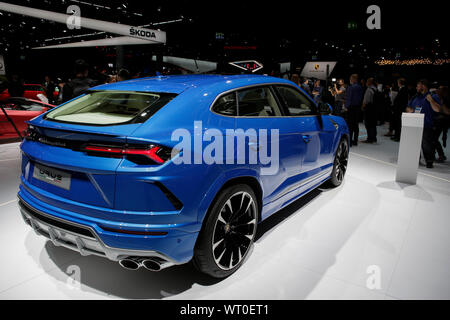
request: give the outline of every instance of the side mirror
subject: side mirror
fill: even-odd
[[[327,115],[331,114],[333,110],[331,106],[327,103],[320,103],[319,106],[319,113],[322,115]]]

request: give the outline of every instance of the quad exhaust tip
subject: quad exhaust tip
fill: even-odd
[[[155,260],[151,259],[145,259],[147,260],[143,260],[142,263],[143,267],[147,269],[147,270],[154,271],[156,272],[161,270],[161,263]]]
[[[131,258],[129,257],[119,260],[119,265],[128,270],[136,270],[142,267],[150,271],[157,272],[174,264],[163,260],[159,258],[155,258],[151,257],[147,258]]]
[[[139,269],[141,265],[140,264],[137,260],[128,258],[127,258],[119,260],[120,267],[121,266],[126,269],[131,270],[135,270]]]

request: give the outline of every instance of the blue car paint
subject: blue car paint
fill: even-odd
[[[73,150],[26,140],[21,144],[22,154],[22,174],[19,195],[29,205],[50,215],[91,227],[107,246],[119,248],[157,251],[180,263],[187,262],[192,258],[195,242],[208,209],[223,185],[232,179],[245,177],[252,178],[259,184],[262,194],[261,221],[329,179],[338,142],[348,131],[345,121],[339,117],[323,114],[321,124],[319,116],[254,118],[225,117],[209,110],[216,97],[226,91],[254,85],[284,84],[294,86],[305,94],[302,89],[287,80],[265,76],[245,75],[238,76],[190,75],[146,78],[99,86],[91,90],[145,91],[176,93],[176,97],[144,123],[104,126],[98,126],[64,123],[45,120],[44,114],[29,122],[47,136],[86,141],[100,137],[103,141],[124,142],[147,142],[173,147],[178,143],[171,140],[172,132],[179,128],[188,129],[192,134],[194,121],[203,121],[203,129],[216,128],[225,133],[225,129],[274,128],[280,130],[280,167],[277,175],[265,176],[260,174],[261,165],[186,165],[175,165],[171,160],[161,165],[140,166],[126,159],[95,157]],[[35,163],[70,172],[73,178],[70,192],[33,178],[31,173]],[[167,236],[142,236],[105,231],[102,227],[139,231],[165,231]],[[155,182],[161,183],[177,197],[184,206],[177,211],[159,188],[155,186]]]

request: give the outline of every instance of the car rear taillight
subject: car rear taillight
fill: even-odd
[[[36,133],[35,129],[33,125],[28,125],[27,128],[24,133],[24,138],[27,139],[32,139],[36,134]]]
[[[125,156],[135,159],[141,157],[145,157],[149,159],[158,164],[162,164],[170,159],[170,149],[165,147],[153,145],[149,145],[134,147],[129,146],[125,147],[109,146],[89,144],[84,147],[83,150],[88,153],[100,155],[105,156],[120,157]]]

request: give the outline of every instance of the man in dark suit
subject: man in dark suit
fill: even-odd
[[[393,102],[393,121],[394,135],[391,139],[395,141],[400,141],[401,127],[401,121],[402,113],[405,112],[406,108],[408,104],[408,90],[406,86],[406,82],[405,78],[398,78],[397,82],[399,89],[398,93]]]
[[[347,121],[350,133],[350,146],[355,146],[358,144],[359,126],[359,119],[361,112],[361,107],[363,96],[363,90],[361,86],[358,82],[358,74],[352,74],[350,78],[350,84],[347,89],[345,102],[345,106],[348,110]]]

